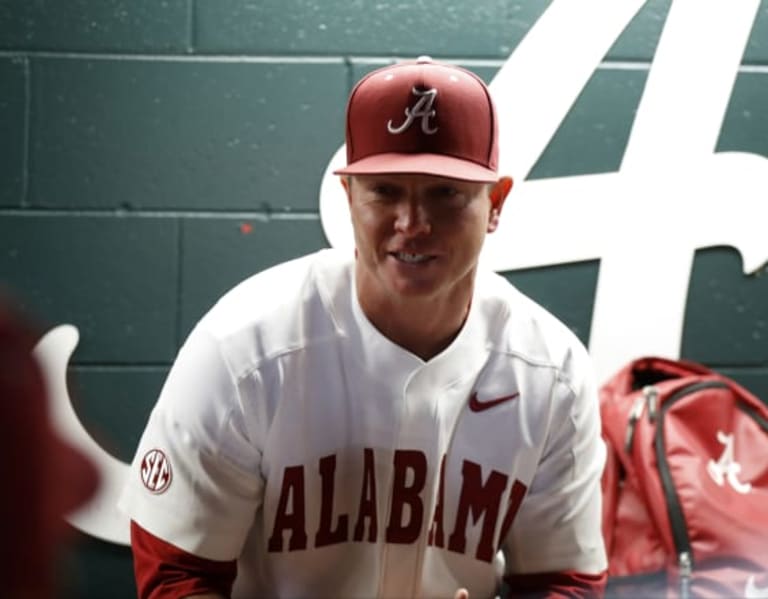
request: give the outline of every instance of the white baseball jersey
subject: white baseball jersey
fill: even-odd
[[[473,599],[493,596],[504,574],[563,571],[600,572],[607,567],[601,533],[600,478],[605,460],[592,370],[584,347],[565,326],[495,273],[479,272],[469,315],[457,338],[444,352],[426,362],[386,339],[364,316],[355,293],[354,259],[333,250],[325,250],[256,274],[232,290],[199,322],[179,353],[142,438],[120,506],[144,529],[188,552],[216,561],[240,558],[237,586],[250,585],[258,596],[301,597],[452,597],[457,588],[466,587]]]

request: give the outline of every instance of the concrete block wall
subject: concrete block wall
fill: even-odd
[[[343,117],[346,94],[363,73],[390,60],[426,54],[463,63],[489,81],[551,1],[545,0],[420,0],[409,3],[326,0],[74,0],[67,2],[0,0],[0,282],[45,329],[67,321],[80,328],[81,338],[70,369],[72,394],[84,426],[114,455],[129,462],[144,423],[176,351],[193,324],[222,292],[249,274],[326,245],[317,209],[321,177],[331,156],[343,141]],[[615,171],[619,164],[670,0],[649,0],[607,55],[529,176],[536,178]],[[700,250],[695,260],[683,336],[682,356],[714,366],[768,399],[768,276],[742,276],[740,256],[731,248]],[[730,101],[717,149],[744,151],[768,157],[768,0],[762,0]],[[553,310],[587,343],[598,268],[597,261],[507,273],[520,288]],[[127,549],[81,536],[74,552],[62,558],[68,571],[62,597],[131,597],[134,592]],[[767,198],[748,218],[764,218],[768,212]],[[637,280],[638,293],[653,292],[653,281]],[[632,230],[632,214],[627,213],[627,234],[644,234]]]

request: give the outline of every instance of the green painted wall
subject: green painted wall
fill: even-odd
[[[330,157],[342,143],[344,100],[353,83],[369,69],[397,58],[428,54],[464,63],[489,81],[550,2],[546,0],[421,0],[408,3],[325,0],[74,0],[64,3],[23,0],[0,0],[0,281],[43,326],[76,323],[82,335],[71,370],[72,395],[84,425],[111,453],[128,462],[172,358],[193,323],[222,292],[249,274],[286,259],[326,246],[317,208],[320,182]],[[670,0],[650,0],[605,57],[529,176],[539,178],[614,171],[618,168]],[[690,289],[682,347],[683,356],[712,366],[741,381],[760,396],[768,399],[768,276],[742,276],[740,256],[734,249],[712,248],[697,253]],[[716,149],[746,151],[768,157],[768,0],[762,0]],[[134,591],[128,549],[75,535],[75,548],[62,557],[62,597],[133,597]],[[557,314],[587,342],[598,266],[595,262],[507,273],[510,279]],[[664,293],[647,280],[637,280],[637,293]],[[632,214],[627,213],[627,234],[643,238],[647,232],[632,230]],[[765,220],[768,190],[765,203],[754,210]]]

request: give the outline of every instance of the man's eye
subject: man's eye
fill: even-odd
[[[373,188],[374,193],[379,196],[386,198],[390,198],[397,197],[399,191],[397,187],[390,185],[378,185]]]
[[[429,195],[434,198],[441,199],[449,199],[454,198],[459,196],[459,190],[451,185],[446,185],[442,186],[435,187],[431,189]]]

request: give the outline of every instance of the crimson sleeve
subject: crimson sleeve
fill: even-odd
[[[201,593],[218,593],[225,597],[230,596],[237,570],[236,561],[215,561],[199,557],[184,551],[156,537],[131,520],[131,544],[138,599],[175,599]]]
[[[600,598],[604,596],[607,579],[607,571],[597,574],[588,574],[572,571],[509,575],[504,578],[508,588],[507,598],[512,599],[522,598],[529,599],[587,599]]]

